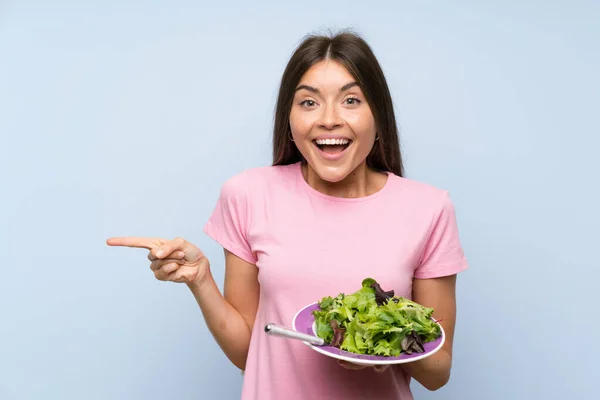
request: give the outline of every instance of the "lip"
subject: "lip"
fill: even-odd
[[[327,139],[344,139],[349,141],[352,142],[352,141],[353,140],[348,137],[341,135],[334,135],[331,134],[327,135],[321,135],[316,137],[312,139],[313,141]]]
[[[315,148],[320,156],[324,159],[330,161],[336,161],[342,158],[346,153],[351,146],[352,146],[353,142],[352,140],[348,139],[351,142],[348,145],[342,152],[334,154],[330,154],[325,152],[319,148],[315,141],[312,142],[312,144]],[[334,136],[323,136],[314,140],[321,139],[347,139],[347,138],[340,136],[332,137]]]

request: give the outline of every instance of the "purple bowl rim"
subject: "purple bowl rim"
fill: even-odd
[[[442,334],[435,340],[430,342],[424,343],[425,352],[409,354],[403,353],[399,356],[382,356],[352,353],[332,346],[316,346],[306,342],[304,343],[321,353],[337,358],[344,359],[344,358],[353,360],[374,363],[381,363],[398,361],[399,362],[405,361],[406,362],[424,358],[438,351],[445,340],[445,333],[439,322],[432,318],[442,329]],[[304,307],[297,312],[293,320],[292,326],[295,331],[316,336],[316,333],[313,328],[315,320],[311,312],[320,308],[318,302],[314,302]]]

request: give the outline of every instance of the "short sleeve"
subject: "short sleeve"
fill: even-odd
[[[218,243],[224,248],[244,260],[254,265],[258,261],[253,253],[248,238],[249,210],[246,186],[239,176],[227,181],[223,186],[212,214],[204,227],[204,232]]]
[[[467,262],[460,241],[454,206],[449,196],[447,191],[444,191],[440,209],[436,214],[419,263],[414,273],[414,277],[420,279],[427,279],[452,275],[463,271],[468,268]]]

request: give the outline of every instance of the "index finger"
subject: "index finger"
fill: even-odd
[[[107,245],[112,246],[121,246],[137,248],[144,248],[150,250],[160,246],[162,242],[160,239],[147,238],[137,237],[113,237],[106,240]]]

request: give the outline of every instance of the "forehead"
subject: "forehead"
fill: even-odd
[[[305,84],[322,89],[333,88],[336,90],[348,83],[356,80],[349,71],[340,63],[334,60],[324,60],[315,64],[304,74],[299,83],[300,84]]]

